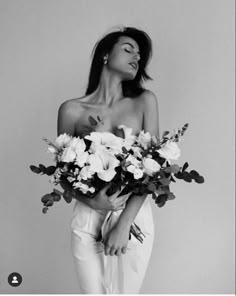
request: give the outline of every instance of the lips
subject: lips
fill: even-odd
[[[128,64],[130,65],[136,70],[138,67],[138,63],[136,62],[132,62]]]

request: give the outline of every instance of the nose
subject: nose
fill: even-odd
[[[139,53],[135,53],[134,56],[134,57],[138,62],[140,59],[140,54]]]

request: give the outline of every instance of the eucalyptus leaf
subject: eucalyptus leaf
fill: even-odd
[[[72,200],[72,196],[71,191],[64,191],[63,196],[63,197],[67,203],[70,203]]]
[[[168,195],[168,200],[171,200],[175,199],[175,195],[171,192],[169,192]]]
[[[164,206],[166,202],[165,201],[163,202],[157,203],[158,207],[163,207]]]
[[[53,200],[53,198],[51,194],[45,194],[41,199],[42,202],[45,203],[50,200]]]
[[[46,168],[43,164],[39,164],[39,167],[44,174],[46,169]]]
[[[190,174],[193,179],[197,179],[195,178],[199,177],[199,173],[197,171],[193,170],[192,171],[191,169]]]
[[[199,177],[195,178],[195,182],[199,184],[201,184],[205,182],[204,177],[202,176],[197,176]]]
[[[54,166],[50,166],[46,168],[45,169],[45,173],[49,176],[54,174],[56,170],[56,167]]]
[[[169,131],[164,131],[162,135],[163,138],[167,136],[169,133]]]
[[[31,171],[37,174],[40,174],[41,173],[41,169],[33,165],[30,165],[30,167]]]
[[[159,195],[156,200],[157,203],[164,202],[166,202],[168,198],[168,194],[164,193],[164,194]]]
[[[182,170],[183,172],[188,168],[189,164],[186,162],[183,166]]]
[[[160,182],[162,185],[166,185],[165,186],[170,184],[171,183],[170,179],[166,178],[164,178],[160,180]]]
[[[179,172],[180,168],[177,164],[173,164],[172,166],[171,164],[171,173],[175,174]]]
[[[185,172],[184,171],[183,176],[184,181],[185,181],[189,183],[193,182],[192,181],[192,179],[189,173]]]
[[[149,183],[147,187],[148,189],[149,190],[151,191],[154,192],[156,191],[156,188],[155,184],[151,183],[150,184]]]

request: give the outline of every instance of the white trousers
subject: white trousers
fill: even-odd
[[[79,289],[78,294],[138,294],[140,290],[148,265],[152,250],[154,238],[154,226],[151,206],[149,201],[150,196],[147,196],[134,221],[141,229],[145,236],[143,242],[138,241],[134,236],[129,240],[126,253],[119,256],[114,255],[112,256],[104,254],[104,244],[100,241],[96,241],[100,230],[102,230],[103,238],[109,233],[109,229],[116,223],[122,210],[114,212],[103,213],[96,211],[79,201],[75,201],[74,211],[71,224],[72,231],[71,234],[71,248],[76,275],[78,280]]]

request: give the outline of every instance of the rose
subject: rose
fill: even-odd
[[[145,157],[142,161],[144,169],[144,173],[145,173],[150,176],[153,176],[153,174],[159,171],[161,167],[156,161],[148,157],[146,159]]]
[[[79,188],[82,193],[85,194],[89,191],[89,192],[93,193],[95,192],[95,188],[93,187],[89,187],[88,185],[81,182],[78,182],[73,185],[74,189],[75,189]]]
[[[75,160],[76,156],[76,154],[73,148],[69,147],[68,147],[66,148],[65,148],[61,156],[60,161],[65,162],[73,162]]]
[[[78,180],[84,179],[85,180],[92,178],[92,177],[95,172],[93,170],[92,171],[90,166],[84,166],[81,170],[78,176],[77,177]]]
[[[168,160],[168,161],[173,160],[177,160],[180,156],[180,150],[178,146],[175,142],[168,141],[161,149],[157,150],[159,152],[160,156]]]
[[[143,131],[141,131],[138,136],[138,139],[137,140],[140,145],[145,149],[147,149],[150,144],[151,140],[151,136],[149,132],[146,132],[146,133]]]
[[[57,146],[59,150],[60,149],[67,146],[72,139],[73,138],[69,135],[65,133],[63,134],[62,134],[56,138],[55,142],[56,148]]]

